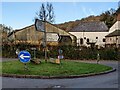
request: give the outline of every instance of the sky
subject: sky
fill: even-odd
[[[106,10],[110,10],[112,8],[117,9],[118,5],[118,2],[51,2],[54,8],[55,18],[55,24],[58,24],[70,21],[81,20],[79,19],[84,18],[91,15],[95,15],[95,16],[100,14],[106,11]],[[37,13],[40,9],[41,5],[43,2],[0,2],[0,7],[2,10],[0,10],[1,11],[2,11],[2,14],[0,14],[0,21],[1,24],[6,24],[4,25],[10,26],[14,29],[20,29],[30,25],[34,24],[34,18],[36,15],[36,11]],[[47,3],[45,2],[44,2],[45,4]]]

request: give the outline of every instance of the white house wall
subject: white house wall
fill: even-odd
[[[106,37],[106,44],[116,44],[120,44],[120,36],[116,36],[112,37]],[[116,43],[116,42],[117,42],[118,43]]]
[[[118,29],[120,29],[120,21],[118,21],[110,28],[109,33],[110,33]]]
[[[87,42],[87,37],[88,39],[89,37],[89,42],[96,42],[96,45],[101,45],[99,46],[105,45],[105,41],[104,43],[103,40],[108,33],[109,32],[68,32],[76,36],[77,38],[77,43],[80,44],[79,39],[85,37],[86,37],[86,39],[84,39],[84,45],[88,45],[85,43]],[[95,38],[98,37],[98,39]]]

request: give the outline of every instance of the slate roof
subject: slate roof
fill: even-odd
[[[89,22],[82,22],[80,23],[75,27],[68,32],[84,32],[82,31],[87,32],[108,32],[109,29],[108,28],[105,24],[104,22],[96,21],[93,21]]]
[[[120,36],[120,30],[116,30],[106,36],[104,37],[111,37],[116,36]]]

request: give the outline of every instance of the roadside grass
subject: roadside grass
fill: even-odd
[[[36,65],[32,63],[31,62],[27,63],[28,70],[25,70],[24,68],[24,64],[19,61],[12,61],[2,62],[2,73],[12,74],[23,75],[32,75],[47,76],[59,76],[74,75],[80,75],[84,74],[97,73],[102,72],[107,70],[111,70],[113,68],[103,65],[97,64],[93,64],[80,62],[68,61],[62,60],[61,65],[49,63],[50,62],[46,63],[44,61],[40,64],[38,65]]]

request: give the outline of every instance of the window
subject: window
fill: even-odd
[[[105,40],[107,39],[103,38],[103,42],[107,41]]]
[[[112,40],[110,37],[110,42]]]
[[[89,42],[89,38],[87,38],[87,42]]]
[[[80,44],[83,44],[83,38],[80,39]]]

